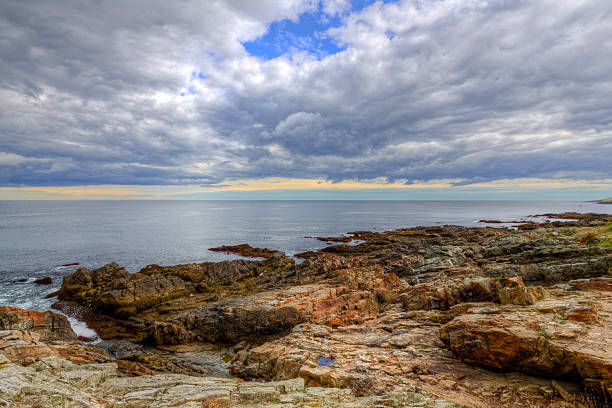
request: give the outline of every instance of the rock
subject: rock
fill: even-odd
[[[296,262],[284,256],[275,256],[263,261],[246,261],[242,260],[213,263],[192,264],[167,267],[149,265],[136,274],[130,274],[118,265],[113,263],[92,271],[82,268],[66,276],[58,293],[59,302],[53,305],[69,314],[71,310],[78,312],[85,321],[98,332],[102,338],[114,338],[112,331],[105,328],[109,325],[117,326],[117,337],[127,337],[141,341],[150,335],[151,327],[155,322],[174,313],[199,306],[203,303],[232,294],[243,295],[277,285],[280,281],[289,282]],[[78,310],[77,305],[83,308]]]
[[[26,366],[33,364],[38,359],[45,357],[62,357],[68,360],[78,363],[94,363],[107,362],[111,359],[104,351],[94,346],[84,344],[80,342],[64,342],[56,339],[50,340],[47,337],[44,341],[40,334],[33,331],[11,330],[0,331],[0,352],[7,358],[14,363]]]
[[[437,338],[435,331],[430,327],[418,325],[399,314],[366,321],[364,324],[334,329],[326,327],[306,324],[295,327],[291,334],[252,348],[232,363],[231,373],[246,379],[262,378],[273,381],[297,377],[303,378],[309,388],[318,386],[351,388],[354,395],[388,395],[390,389],[425,389],[438,395],[446,395],[448,399],[470,406],[485,406],[486,395],[501,395],[524,384],[530,384],[536,390],[540,387],[545,387],[553,394],[549,380],[541,380],[516,374],[500,378],[498,374],[471,367],[452,357]],[[547,403],[538,392],[524,393],[524,406],[537,406]],[[321,355],[334,361],[329,367],[320,367],[317,362]],[[460,384],[460,392],[453,388]],[[399,404],[394,406],[412,406]]]
[[[16,408],[57,406],[72,407],[102,408],[118,406],[163,408],[178,407],[202,407],[209,408],[232,407],[250,408],[263,407],[285,407],[297,405],[343,408],[352,408],[368,406],[423,407],[448,408],[461,406],[453,403],[432,399],[417,393],[403,392],[364,398],[355,397],[351,390],[336,388],[305,387],[303,379],[262,383],[258,382],[242,382],[232,379],[201,377],[173,374],[142,375],[137,377],[122,377],[117,363],[90,364],[76,364],[59,357],[44,357],[29,367],[18,366],[3,358],[0,353],[0,404]]]
[[[612,278],[603,277],[596,278],[575,280],[568,282],[571,288],[575,290],[590,291],[596,290],[601,291],[612,292]]]
[[[464,302],[484,302],[497,300],[497,294],[501,288],[500,282],[495,279],[477,277],[479,278],[466,278],[465,280],[455,283],[451,283],[437,284],[433,283],[417,285],[410,288],[400,296],[406,310],[435,309],[447,309],[456,304]]]
[[[153,345],[160,345],[164,344],[168,345],[179,344],[185,344],[191,339],[191,335],[182,325],[171,322],[155,322],[148,330],[148,335],[144,342]]]
[[[430,407],[469,406],[550,407],[566,404],[558,389],[566,390],[580,405],[586,401],[580,386],[606,403],[611,386],[609,372],[611,307],[609,270],[612,266],[612,249],[589,245],[578,238],[586,234],[598,235],[612,219],[610,215],[561,214],[569,221],[527,222],[515,230],[500,228],[469,228],[453,226],[420,227],[381,232],[358,231],[349,234],[358,245],[335,245],[297,255],[305,260],[300,264],[276,251],[242,245],[216,249],[265,259],[163,266],[151,265],[132,275],[114,263],[92,271],[82,268],[65,277],[55,307],[80,316],[105,339],[131,339],[131,346],[119,347],[112,357],[97,356],[89,349],[42,342],[36,333],[15,335],[5,354],[28,365],[45,355],[90,365],[95,358],[115,360],[119,375],[91,391],[110,404],[144,406],[298,406],[426,406]],[[228,367],[240,380],[227,378]],[[19,354],[19,341],[29,346]],[[553,376],[559,388],[550,383]]]
[[[384,269],[380,266],[371,266],[367,267],[356,267],[334,270],[331,276],[335,277],[343,284],[354,290],[371,290],[378,289],[397,290],[401,289],[405,286],[394,273],[385,273]]]
[[[244,341],[245,340],[242,341],[238,343],[233,346],[233,350],[234,352],[238,352],[245,349],[245,348],[249,347],[249,346],[248,342]]]
[[[240,402],[245,403],[270,403],[279,401],[281,393],[275,386],[267,383],[246,382],[238,385],[238,397]],[[302,384],[302,391],[303,389],[303,382]]]
[[[78,340],[77,335],[73,332],[69,322],[66,317],[52,312],[40,312],[22,309],[10,306],[4,306],[0,308],[0,330],[12,330],[31,331],[37,333],[40,337],[42,341],[56,340],[65,341],[74,341]]]
[[[96,344],[100,348],[106,351],[115,358],[120,359],[126,356],[131,355],[142,353],[144,349],[143,345],[126,340],[103,340]]]
[[[36,279],[34,282],[35,284],[40,285],[49,285],[53,283],[53,279],[50,277],[43,277],[45,278]]]
[[[96,287],[109,283],[115,280],[128,278],[129,274],[126,270],[115,263],[111,263],[101,268],[91,271],[83,267],[78,268],[75,272],[68,275],[63,278],[62,285],[58,293],[59,300],[70,300],[81,303],[91,303],[92,290]]]
[[[140,363],[126,360],[117,360],[116,363],[118,368],[121,372],[125,373],[131,377],[136,376],[155,375],[160,373],[147,367]]]
[[[590,302],[582,297],[565,296],[563,301],[553,300],[539,302],[529,307],[506,306],[493,314],[489,310],[485,315],[477,308],[468,309],[468,313],[455,318],[440,329],[440,338],[465,362],[501,371],[520,371],[525,373],[558,377],[570,377],[586,379],[596,379],[608,385],[612,379],[612,341],[606,333],[607,328],[612,326],[612,315],[608,311],[612,305],[612,298],[606,297],[605,306],[599,303]],[[568,331],[576,330],[568,335]]]
[[[190,289],[189,284],[179,278],[173,277],[145,276],[143,277],[131,277],[114,280],[109,286],[108,290],[98,294],[93,300],[93,307],[98,310],[120,317],[126,317],[134,314],[141,310],[164,301],[188,294]]]
[[[555,381],[553,381],[555,380],[551,381],[553,387],[560,395],[564,400],[571,403],[575,401],[575,397],[569,392],[561,385]]]
[[[406,310],[441,310],[448,309],[457,304],[467,302],[496,302],[494,303],[525,305],[532,304],[546,296],[546,290],[540,286],[534,287],[525,287],[523,281],[520,277],[500,278],[467,277],[462,280],[455,279],[448,281],[416,285],[406,290],[399,296]]]
[[[327,284],[297,286],[281,290],[262,292],[247,296],[222,300],[174,317],[171,323],[183,327],[190,333],[192,338],[214,342],[234,343],[244,340],[255,340],[260,336],[277,335],[305,321],[332,324],[336,323],[361,322],[362,318],[379,313],[379,303],[376,294],[369,290],[359,290],[356,282],[355,290],[342,286],[334,286]],[[380,289],[386,289],[385,285],[390,282],[389,287],[396,283],[394,277],[381,277],[379,281],[369,281],[369,285],[373,285]],[[173,336],[166,340],[159,338],[162,342],[177,342]]]
[[[58,293],[59,300],[71,300],[82,304],[86,304],[99,311],[120,317],[126,317],[152,305],[187,294],[190,288],[188,283],[179,278],[171,276],[152,276],[144,274],[138,275],[131,275],[123,268],[112,262],[99,269],[90,271],[85,268],[80,268],[75,272],[65,277]]]
[[[61,370],[49,370],[41,363],[36,369],[31,367],[23,367],[13,364],[4,365],[0,370],[0,402],[14,408],[63,406],[70,407],[105,408],[106,404],[98,397],[80,388],[88,388],[89,384],[93,385],[104,377],[93,370],[86,370],[94,377],[84,376],[82,371],[77,377],[81,379],[74,382],[73,372]],[[87,379],[93,379],[92,383],[88,383]]]
[[[508,287],[500,289],[498,296],[501,304],[528,305],[532,305],[539,300],[544,299],[547,293],[545,289],[540,286],[532,287],[516,286],[514,287]]]
[[[144,322],[136,319],[122,319],[104,314],[95,312],[91,306],[84,306],[74,302],[61,300],[52,304],[52,308],[58,310],[67,315],[75,318],[86,323],[88,327],[94,330],[101,339],[128,339],[142,341],[144,338],[144,332],[147,326]]]
[[[354,237],[348,236],[340,236],[336,237],[330,236],[326,237],[316,236],[307,236],[303,238],[310,238],[325,242],[331,243],[334,242],[347,243],[352,241]]]
[[[224,245],[219,247],[213,248],[209,248],[210,251],[223,252],[230,253],[246,257],[256,257],[271,258],[277,256],[284,256],[283,252],[275,251],[265,248],[254,248],[247,244],[241,244],[230,246]]]
[[[166,353],[148,352],[143,352],[122,357],[120,366],[124,371],[128,371],[131,375],[156,374],[163,373],[184,374],[194,376],[202,376],[221,373],[217,372],[212,372],[203,367],[181,358],[181,354],[175,355],[171,355]],[[220,376],[227,377],[225,374]]]
[[[241,260],[235,261],[226,261],[215,263],[187,264],[172,266],[167,266],[149,265],[142,269],[139,273],[151,276],[162,275],[170,275],[179,277],[188,282],[200,284],[203,287],[221,285],[230,285],[244,278],[252,275],[252,262]]]
[[[46,299],[52,298],[57,296],[59,291],[56,291],[52,292],[44,296],[45,300]]]
[[[288,294],[283,291],[273,291],[237,298],[225,299],[183,314],[176,316],[172,323],[186,329],[193,337],[208,341],[217,342],[236,343],[250,336],[272,335],[286,330],[303,321],[306,317],[305,313],[293,305],[285,305],[278,301]],[[175,338],[162,340],[166,344],[176,343]]]

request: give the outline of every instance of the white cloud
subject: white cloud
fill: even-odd
[[[612,59],[612,26],[608,23],[612,5],[606,1],[562,2],[554,1],[522,2],[449,1],[378,3],[350,16],[347,1],[324,1],[321,6],[329,14],[341,14],[344,24],[328,33],[348,49],[320,60],[301,52],[267,61],[248,55],[240,43],[261,36],[272,21],[287,18],[297,21],[299,14],[317,7],[316,1],[188,1],[180,4],[159,1],[87,3],[69,0],[54,2],[5,2],[0,5],[0,120],[1,184],[164,184],[264,177],[325,177],[331,179],[455,179],[492,180],[519,177],[605,177],[612,172]]]

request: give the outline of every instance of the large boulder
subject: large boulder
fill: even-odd
[[[612,383],[612,299],[608,296],[581,296],[565,294],[562,300],[552,299],[538,302],[531,306],[518,307],[513,305],[496,306],[491,304],[484,306],[473,305],[469,308],[463,308],[462,314],[440,328],[440,337],[459,358],[469,364],[476,365],[499,371],[519,371],[533,375],[590,380],[594,379],[609,387]]]
[[[158,304],[165,301],[189,294],[191,288],[191,284],[177,277],[173,276],[156,275],[152,276],[142,275],[130,275],[129,277],[117,279],[111,282],[98,292],[97,296],[93,299],[91,304],[96,310],[121,317],[133,315],[142,310]]]
[[[64,277],[61,287],[57,294],[59,300],[73,302],[87,307],[92,311],[122,318],[139,315],[168,301],[200,293],[220,297],[231,295],[242,295],[263,290],[269,287],[275,287],[295,274],[294,270],[295,262],[281,254],[261,261],[251,261],[239,260],[214,263],[187,264],[171,266],[149,265],[137,273],[131,274],[114,262],[91,271],[83,267]],[[185,309],[187,305],[176,304],[176,310]],[[186,304],[193,303],[187,299]],[[200,300],[211,300],[204,297]]]
[[[179,344],[191,339],[218,342],[234,343],[244,339],[249,339],[281,333],[303,322],[310,322],[334,326],[352,323],[358,323],[369,317],[378,314],[383,306],[396,301],[396,293],[404,286],[395,274],[385,274],[382,267],[368,267],[336,270],[331,274],[332,278],[323,283],[297,286],[252,294],[247,296],[222,299],[174,316],[169,322],[150,326],[148,339],[155,344]]]
[[[121,317],[132,315],[139,311],[167,300],[188,294],[191,288],[190,283],[175,276],[140,274],[131,274],[115,263],[110,263],[101,268],[90,271],[86,268],[82,267],[73,273],[64,277],[61,288],[58,292],[58,299],[67,301],[71,301],[88,306],[97,311]]]
[[[80,267],[74,272],[64,277],[62,283],[61,287],[57,295],[60,300],[69,300],[81,303],[90,303],[96,294],[95,290],[116,280],[129,278],[129,274],[124,268],[113,262],[102,267],[91,271],[84,267]]]
[[[171,322],[186,328],[195,339],[216,342],[234,343],[246,338],[278,334],[306,321],[326,322],[330,324],[336,324],[362,320],[366,316],[378,313],[379,305],[376,295],[370,291],[351,291],[348,287],[312,284],[273,291],[262,292],[247,296],[225,299],[201,307],[174,317]],[[166,342],[174,343],[176,338],[172,335]]]

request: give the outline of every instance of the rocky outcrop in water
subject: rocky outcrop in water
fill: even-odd
[[[561,221],[521,223],[517,228],[420,227],[383,232],[358,231],[342,237],[320,237],[339,244],[297,255],[305,261],[299,263],[279,252],[242,245],[220,247],[216,250],[264,259],[166,266],[151,265],[132,275],[114,263],[92,271],[82,268],[64,278],[55,307],[86,320],[106,341],[98,355],[86,344],[64,340],[47,342],[32,336],[34,325],[9,331],[4,337],[11,345],[0,350],[18,370],[31,368],[33,360],[19,361],[14,347],[20,342],[39,347],[39,356],[79,364],[116,364],[104,367],[109,377],[89,388],[76,387],[94,402],[103,399],[119,406],[301,406],[356,406],[585,407],[608,407],[612,400],[612,280],[611,215],[565,213],[544,215]],[[59,378],[78,368],[49,371]],[[38,380],[29,372],[25,377],[34,385]],[[29,398],[26,392],[9,397]]]
[[[50,277],[42,277],[44,278],[40,278],[33,281],[37,285],[50,285],[53,283],[53,279]]]

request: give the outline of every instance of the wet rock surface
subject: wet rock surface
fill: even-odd
[[[53,279],[50,277],[42,277],[44,278],[40,278],[33,281],[37,285],[50,285],[53,283]]]
[[[225,245],[218,247],[213,248],[209,248],[210,251],[221,252],[225,252],[229,254],[234,254],[246,257],[258,258],[259,257],[266,258],[270,258],[283,255],[281,252],[272,250],[265,248],[254,248],[247,244],[240,244],[231,246]]]
[[[104,340],[97,346],[83,343],[73,334],[62,315],[0,308],[0,403],[6,406],[133,407],[460,407],[611,407],[612,403],[612,249],[605,245],[612,231],[611,215],[566,213],[545,215],[556,220],[542,223],[527,221],[514,228],[421,227],[383,232],[356,231],[341,237],[318,237],[339,244],[297,255],[305,261],[299,263],[277,251],[241,245],[220,247],[215,250],[264,259],[166,266],[150,265],[132,275],[115,263],[93,270],[82,268],[65,277],[54,308],[85,320]]]

